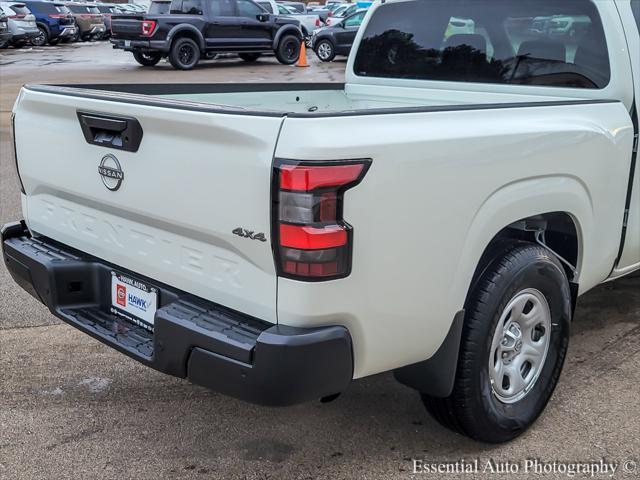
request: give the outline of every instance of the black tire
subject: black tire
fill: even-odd
[[[45,27],[41,25],[37,25],[39,32],[39,36],[31,39],[30,42],[33,46],[39,47],[44,46],[49,42],[49,32]]]
[[[8,47],[10,44],[11,43],[7,40],[8,41],[0,42],[0,49],[4,49]]]
[[[523,433],[543,411],[555,388],[561,373],[568,346],[572,310],[570,289],[566,273],[556,257],[543,247],[525,242],[510,243],[503,251],[484,271],[476,283],[466,303],[466,314],[453,393],[448,398],[438,398],[422,395],[423,401],[428,411],[445,427],[479,441],[490,443],[502,443],[513,439]],[[550,318],[550,334],[547,341],[548,347],[538,375],[518,397],[503,402],[490,380],[490,361],[497,365],[500,358],[497,353],[505,343],[498,343],[498,350],[493,351],[496,329],[504,314],[513,315],[505,310],[513,301],[525,292],[536,292],[542,295],[546,301],[544,309]],[[511,323],[507,315],[501,328]],[[522,350],[515,349],[516,357]],[[528,301],[523,308],[527,309]]]
[[[336,55],[335,48],[332,42],[328,39],[321,39],[315,46],[314,50],[319,59],[324,62],[329,62],[333,60]]]
[[[298,59],[300,54],[301,42],[300,38],[294,35],[285,35],[280,41],[276,49],[275,54],[277,59],[281,64],[290,65],[294,64]]]
[[[246,62],[254,62],[262,55],[259,53],[240,53],[239,55],[238,53],[239,58]]]
[[[71,37],[71,41],[73,42],[77,42],[81,40],[81,33],[79,27],[76,28],[76,33]]]
[[[48,43],[52,46],[55,46],[60,43],[61,39],[58,37],[54,38],[50,38]]]
[[[149,67],[150,66],[154,66],[161,60],[162,56],[160,53],[145,53],[138,51],[134,51],[133,54],[134,59],[141,65]]]
[[[196,42],[190,38],[184,37],[176,39],[173,43],[168,57],[171,64],[175,69],[186,70],[190,70],[196,66],[201,56],[200,48]]]

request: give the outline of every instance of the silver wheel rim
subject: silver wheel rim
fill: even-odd
[[[318,47],[318,56],[323,60],[330,58],[332,52],[332,48],[331,47],[327,42],[322,42]]]
[[[551,313],[547,300],[541,292],[535,289],[526,289],[515,295],[504,310],[494,332],[488,365],[492,391],[500,402],[511,404],[523,399],[532,389],[536,383],[545,364],[551,337]]]

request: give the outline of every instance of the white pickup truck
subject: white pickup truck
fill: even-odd
[[[360,30],[346,68],[346,84],[25,85],[12,111],[17,167],[22,186],[23,219],[2,229],[3,258],[15,281],[66,322],[150,367],[239,398],[267,405],[288,405],[315,399],[333,399],[355,379],[387,371],[420,392],[427,408],[444,425],[483,442],[503,442],[520,435],[543,411],[557,383],[567,351],[572,314],[579,294],[640,269],[640,169],[636,169],[640,88],[639,0],[540,0],[389,0],[374,4]],[[579,31],[554,26],[557,19],[576,19]],[[49,155],[42,145],[65,143],[64,154]],[[467,24],[462,34],[450,22]]]

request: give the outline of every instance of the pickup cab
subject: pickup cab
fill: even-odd
[[[194,68],[202,57],[212,57],[220,53],[236,53],[246,62],[253,62],[266,53],[274,53],[280,63],[290,65],[298,60],[304,35],[298,20],[269,14],[262,7],[250,0],[172,0],[169,14],[149,14],[118,16],[112,18],[112,43],[114,48],[132,52],[135,60],[143,66],[153,66],[166,57],[175,69],[188,70]]]
[[[316,399],[332,400],[357,379],[387,371],[420,393],[427,409],[445,426],[482,442],[505,442],[524,432],[543,411],[557,384],[568,349],[573,312],[580,294],[640,269],[640,171],[636,168],[640,87],[639,1],[572,0],[388,0],[375,3],[365,17],[346,65],[346,84],[25,85],[13,108],[14,139],[24,218],[2,228],[3,259],[14,280],[65,322],[146,365],[240,399],[268,405],[289,405]],[[532,31],[531,24],[541,17],[590,19],[584,34],[560,36]],[[43,155],[42,144],[65,143],[65,155]],[[451,20],[473,25],[473,33],[449,33]]]

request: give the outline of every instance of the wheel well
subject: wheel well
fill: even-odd
[[[189,38],[193,40],[198,46],[202,50],[201,40],[198,35],[194,32],[188,29],[184,29],[177,32],[171,42],[172,47],[174,42],[181,38]]]
[[[579,261],[580,250],[578,229],[572,216],[565,212],[552,212],[524,218],[507,226],[495,235],[484,251],[473,277],[472,286],[496,256],[500,254],[506,244],[515,241],[526,241],[538,244],[538,232],[544,232],[540,238],[544,243],[560,260],[565,270],[568,280],[573,283],[577,283],[578,277],[577,268]]]

